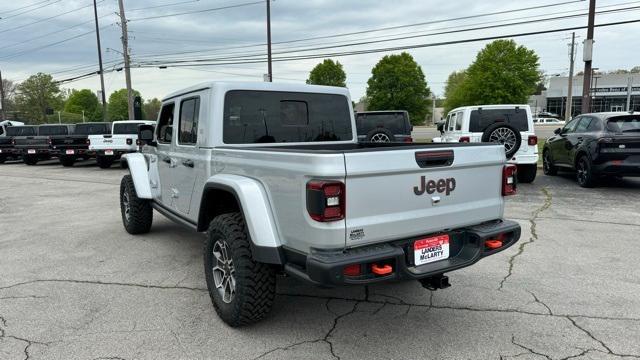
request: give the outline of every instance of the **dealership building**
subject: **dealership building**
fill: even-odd
[[[626,111],[630,109],[640,112],[640,73],[631,73],[627,74],[594,74],[591,84],[591,112]],[[530,98],[529,103],[535,113],[545,111],[564,116],[567,107],[568,77],[555,76],[549,79],[548,89],[541,94]],[[582,100],[583,76],[573,76],[572,115],[574,116],[581,113]],[[627,110],[628,99],[630,106]]]

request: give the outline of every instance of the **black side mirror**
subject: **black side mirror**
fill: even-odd
[[[148,125],[144,124],[138,126],[138,139],[142,144],[146,144],[151,146],[155,146],[156,144],[154,140],[154,126],[152,125]]]
[[[438,123],[437,125],[437,129],[442,135],[444,132],[443,127],[444,129],[444,123]]]
[[[562,133],[562,129],[560,128],[558,128],[554,130],[554,132],[557,136],[558,135]]]

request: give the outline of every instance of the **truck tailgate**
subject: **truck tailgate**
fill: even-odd
[[[136,149],[136,143],[137,135],[116,135],[106,134],[104,135],[90,135],[89,137],[91,150],[106,150],[110,149],[127,150],[132,150],[132,151]],[[127,144],[127,139],[130,139],[131,144]]]
[[[462,147],[443,147],[386,151],[352,152],[345,153],[346,183],[346,247],[352,247],[367,244],[435,233],[452,228],[458,228],[500,218],[503,212],[502,183],[502,170],[505,162],[503,146],[489,145]]]

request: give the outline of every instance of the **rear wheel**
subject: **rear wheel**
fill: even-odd
[[[97,156],[96,159],[96,161],[99,167],[103,169],[106,169],[111,167],[114,161],[113,157]]]
[[[6,156],[2,155],[1,157],[0,155],[0,164],[1,164],[5,163],[6,159]]]
[[[73,166],[75,162],[75,158],[74,157],[66,156],[61,156],[59,159],[60,163],[65,167],[71,167]]]
[[[595,180],[591,164],[587,156],[582,155],[578,160],[576,164],[576,177],[578,184],[582,187],[586,188],[590,188],[595,186]]]
[[[517,165],[517,177],[519,183],[531,183],[535,180],[537,172],[537,164],[529,164],[525,165]]]
[[[257,322],[270,312],[275,298],[275,270],[270,266],[253,260],[250,242],[242,215],[238,212],[219,215],[213,219],[208,230],[204,248],[204,254],[205,276],[210,296],[214,307],[219,317],[229,325],[233,327],[245,325]]]
[[[152,225],[153,215],[153,210],[149,200],[138,198],[131,175],[126,175],[121,179],[120,196],[120,203],[122,219],[125,230],[131,234],[137,234],[148,233]]]
[[[23,157],[23,162],[28,165],[36,165],[38,161],[37,157],[33,156],[29,156],[27,155]]]
[[[544,174],[549,176],[553,176],[557,175],[557,169],[553,163],[551,156],[549,151],[548,150],[543,153],[543,170]]]
[[[486,128],[481,138],[482,142],[490,142],[504,145],[506,158],[509,159],[520,149],[522,139],[519,131],[513,127],[509,125],[501,123],[496,123]]]

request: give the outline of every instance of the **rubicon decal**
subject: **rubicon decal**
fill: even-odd
[[[446,196],[449,196],[451,192],[455,190],[456,186],[456,182],[455,178],[451,178],[434,180],[429,180],[427,181],[425,176],[421,176],[418,185],[413,188],[415,195],[422,195],[426,192],[428,194],[432,194],[436,192],[441,193],[445,193]]]

